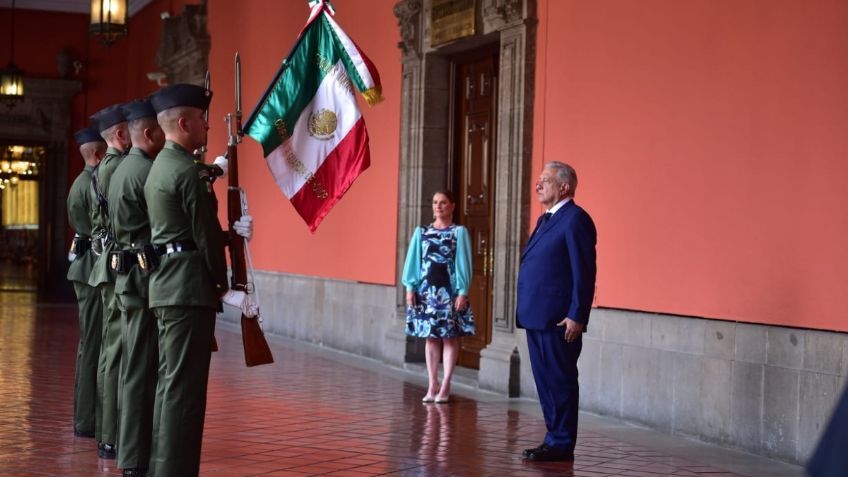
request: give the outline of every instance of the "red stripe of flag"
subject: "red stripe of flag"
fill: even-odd
[[[314,174],[312,181],[305,183],[301,188],[291,199],[293,205],[313,233],[335,204],[346,192],[360,173],[370,166],[369,140],[363,117],[360,117],[354,126],[345,137],[327,157]],[[313,181],[318,182],[328,194],[325,199],[320,199],[313,189]]]

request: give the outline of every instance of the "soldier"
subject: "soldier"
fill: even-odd
[[[67,276],[68,280],[72,281],[79,303],[80,336],[76,364],[74,396],[74,434],[79,437],[95,438],[96,410],[99,406],[97,388],[97,375],[102,329],[102,301],[96,289],[87,284],[96,257],[91,247],[92,227],[90,212],[91,208],[91,174],[106,152],[106,143],[96,129],[84,128],[74,134],[85,164],[84,168],[74,181],[70,189],[67,204],[69,222],[75,233],[69,257],[71,261]]]
[[[200,176],[208,174],[191,153],[205,144],[208,126],[202,114],[210,104],[212,92],[199,86],[179,84],[166,87],[152,95],[150,99],[166,138],[165,146],[153,163],[144,190],[154,247],[159,259],[150,276],[149,305],[157,319],[159,329],[160,369],[154,418],[154,443],[149,475],[159,477],[189,477],[198,475],[211,350],[216,310],[220,310],[222,298],[226,303],[242,307],[246,303],[244,293],[228,290],[224,249],[225,237],[217,218],[211,187]]]
[[[115,304],[114,295],[115,274],[109,270],[108,263],[109,252],[114,249],[114,241],[109,218],[109,212],[107,199],[111,177],[131,143],[126,121],[119,105],[113,105],[96,113],[92,117],[109,147],[99,166],[93,171],[92,192],[96,209],[92,214],[95,251],[100,250],[100,255],[95,263],[88,284],[100,288],[103,303],[103,329],[98,372],[98,388],[102,401],[102,408],[97,435],[98,445],[98,457],[113,460],[116,456],[115,446],[117,439],[118,417],[118,385],[120,361],[120,311]]]
[[[164,145],[165,137],[156,119],[156,114],[148,100],[137,100],[122,106],[133,146],[112,175],[108,197],[110,225],[114,232],[116,245],[109,258],[110,269],[116,273],[115,288],[115,300],[120,312],[121,336],[121,375],[120,382],[117,467],[122,468],[124,477],[143,477],[147,473],[152,437],[153,415],[158,367],[158,332],[155,318],[148,306],[148,276],[139,268],[137,254],[150,243],[150,228],[144,194],[144,185],[154,160]]]

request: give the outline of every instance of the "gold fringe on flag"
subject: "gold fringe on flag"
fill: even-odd
[[[361,92],[362,95],[370,106],[373,106],[384,100],[380,86],[377,86]]]

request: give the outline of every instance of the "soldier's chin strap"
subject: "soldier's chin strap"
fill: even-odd
[[[252,308],[256,310],[256,317],[260,327],[263,321],[261,311],[259,293],[256,287],[255,270],[252,261],[248,239],[241,237],[244,243],[245,261],[246,266],[249,276],[248,283],[245,284],[245,290],[247,294],[246,300],[251,302]],[[243,188],[239,187],[240,203],[242,216],[248,215],[248,205],[246,196],[246,192]]]

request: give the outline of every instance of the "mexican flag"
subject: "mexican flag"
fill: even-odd
[[[278,185],[313,232],[362,171],[370,166],[369,140],[364,121],[356,102],[355,91],[359,92],[371,106],[382,100],[379,75],[373,64],[333,19],[334,11],[327,0],[310,1],[311,13],[292,50],[263,97],[245,123],[245,133],[261,143],[269,167]]]

